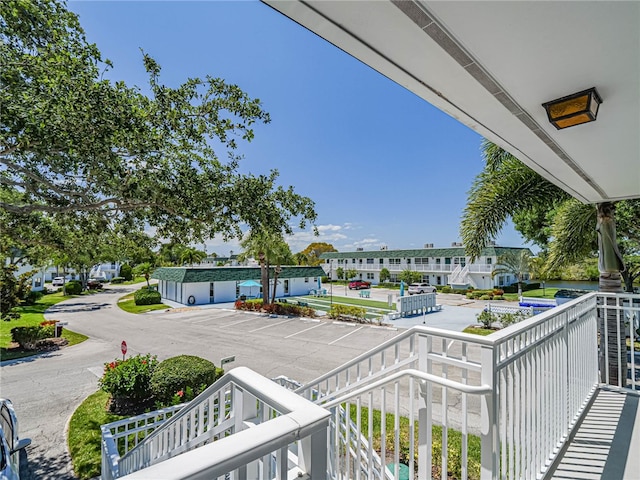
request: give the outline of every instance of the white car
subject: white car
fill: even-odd
[[[408,290],[409,295],[418,294],[432,293],[436,293],[436,288],[428,283],[413,283],[409,285]]]
[[[54,277],[52,281],[52,286],[63,286],[65,282],[65,278],[63,277]]]
[[[31,442],[29,438],[20,439],[18,435],[18,422],[11,401],[4,399],[0,399],[0,480],[19,480],[20,470],[20,456],[21,450],[27,447]]]

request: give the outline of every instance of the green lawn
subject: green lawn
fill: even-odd
[[[496,330],[482,328],[480,327],[473,327],[471,326],[464,329],[462,333],[468,333],[477,335],[486,336],[496,332]]]
[[[15,327],[26,326],[38,326],[41,322],[45,320],[44,315],[45,310],[51,306],[64,300],[71,298],[70,296],[63,297],[61,292],[45,295],[34,305],[18,307],[17,310],[21,315],[19,319],[5,322],[5,321],[0,322],[0,360],[8,360],[30,356],[36,354],[36,352],[9,349],[11,342],[11,329]],[[64,329],[61,335],[69,341],[69,345],[74,345],[80,343],[89,337]]]
[[[136,305],[134,299],[135,291],[120,298],[118,302],[118,306],[123,310],[129,313],[138,314],[156,310],[164,310],[172,307],[163,304],[147,305]]]
[[[106,410],[106,403],[110,395],[100,390],[85,399],[72,415],[69,425],[68,444],[75,474],[78,478],[84,480],[99,477],[101,468],[101,425],[119,420],[126,417],[110,414]]]
[[[560,289],[554,288],[547,288],[543,289],[539,289],[524,291],[522,295],[525,297],[536,298],[554,299],[554,294]],[[504,299],[510,301],[518,301],[518,293],[504,293]]]
[[[370,319],[378,318],[388,312],[395,311],[395,303],[389,308],[388,303],[374,300],[355,297],[346,297],[334,295],[331,297],[316,297],[310,296],[293,297],[288,301],[302,301],[308,303],[308,306],[316,310],[325,311],[329,311],[332,303],[337,304],[364,307],[367,311],[366,317]]]

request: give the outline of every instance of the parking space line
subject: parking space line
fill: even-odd
[[[364,328],[363,325],[355,330],[346,334],[339,338],[327,344],[330,345],[331,345],[355,333]]]
[[[313,326],[298,332],[292,334],[284,337],[286,339],[307,331],[320,327],[324,325],[323,323],[319,323],[319,324]]]
[[[249,318],[247,319],[219,326],[218,328],[223,328],[228,326],[232,326],[250,321],[254,321],[256,319],[254,318]]]
[[[288,319],[274,324],[272,324],[266,325],[256,329],[250,331],[247,333],[252,333],[258,331],[275,326],[292,321],[292,319]]]

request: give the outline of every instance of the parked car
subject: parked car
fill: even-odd
[[[95,278],[90,278],[87,282],[87,288],[90,289],[99,289],[103,288],[103,284],[101,279]]]
[[[371,287],[371,283],[366,281],[358,280],[354,281],[352,281],[348,284],[349,289],[367,289]]]
[[[20,476],[20,451],[32,443],[29,438],[20,439],[18,433],[18,421],[11,401],[6,399],[0,399],[0,480],[19,480]]]
[[[65,278],[63,277],[54,277],[52,281],[52,286],[63,286],[65,282]]]
[[[432,293],[436,293],[436,288],[428,283],[413,283],[409,285],[408,290],[409,295],[417,294]]]

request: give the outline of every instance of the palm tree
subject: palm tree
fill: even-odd
[[[281,234],[265,230],[250,230],[240,244],[244,250],[239,256],[240,259],[245,259],[249,257],[257,258],[260,264],[263,302],[265,305],[269,303],[269,273],[270,265],[275,265],[275,275],[273,301],[275,301],[275,295],[277,284],[277,276],[283,263],[292,263],[293,261],[291,252]]]
[[[191,247],[185,247],[180,250],[180,260],[183,265],[189,264],[193,266],[193,265],[197,263],[201,263],[203,259],[207,256],[205,252],[196,249]]]
[[[294,256],[296,265],[308,265],[309,259],[307,255],[301,251],[302,252],[297,252]]]
[[[498,256],[496,265],[491,273],[492,278],[500,274],[508,274],[513,275],[516,277],[518,285],[518,297],[522,298],[522,282],[524,279],[525,275],[529,273],[529,268],[531,256],[528,250],[510,250],[499,256]]]
[[[599,254],[599,290],[605,292],[622,292],[621,274],[625,269],[616,241],[615,208],[609,201],[596,206],[580,204],[566,193],[530,169],[510,154],[485,139],[483,149],[486,164],[484,169],[475,179],[469,194],[461,225],[461,236],[472,261],[480,255],[482,250],[499,232],[508,218],[527,216],[540,218],[550,211],[555,211],[551,218],[553,240],[549,243],[549,269],[558,267],[585,254],[595,244],[594,225],[598,227],[597,243]],[[619,340],[616,331],[624,331],[624,316],[620,314],[616,320],[616,309],[610,308],[606,320],[609,342],[609,383],[618,384],[618,359],[622,359],[620,380],[622,385],[626,378],[626,344],[623,338]],[[605,319],[599,309],[600,338],[604,338]]]
[[[145,262],[136,266],[134,269],[136,275],[143,275],[147,283],[147,288],[150,289],[150,284],[149,282],[150,276],[153,272],[155,268],[149,262]]]

